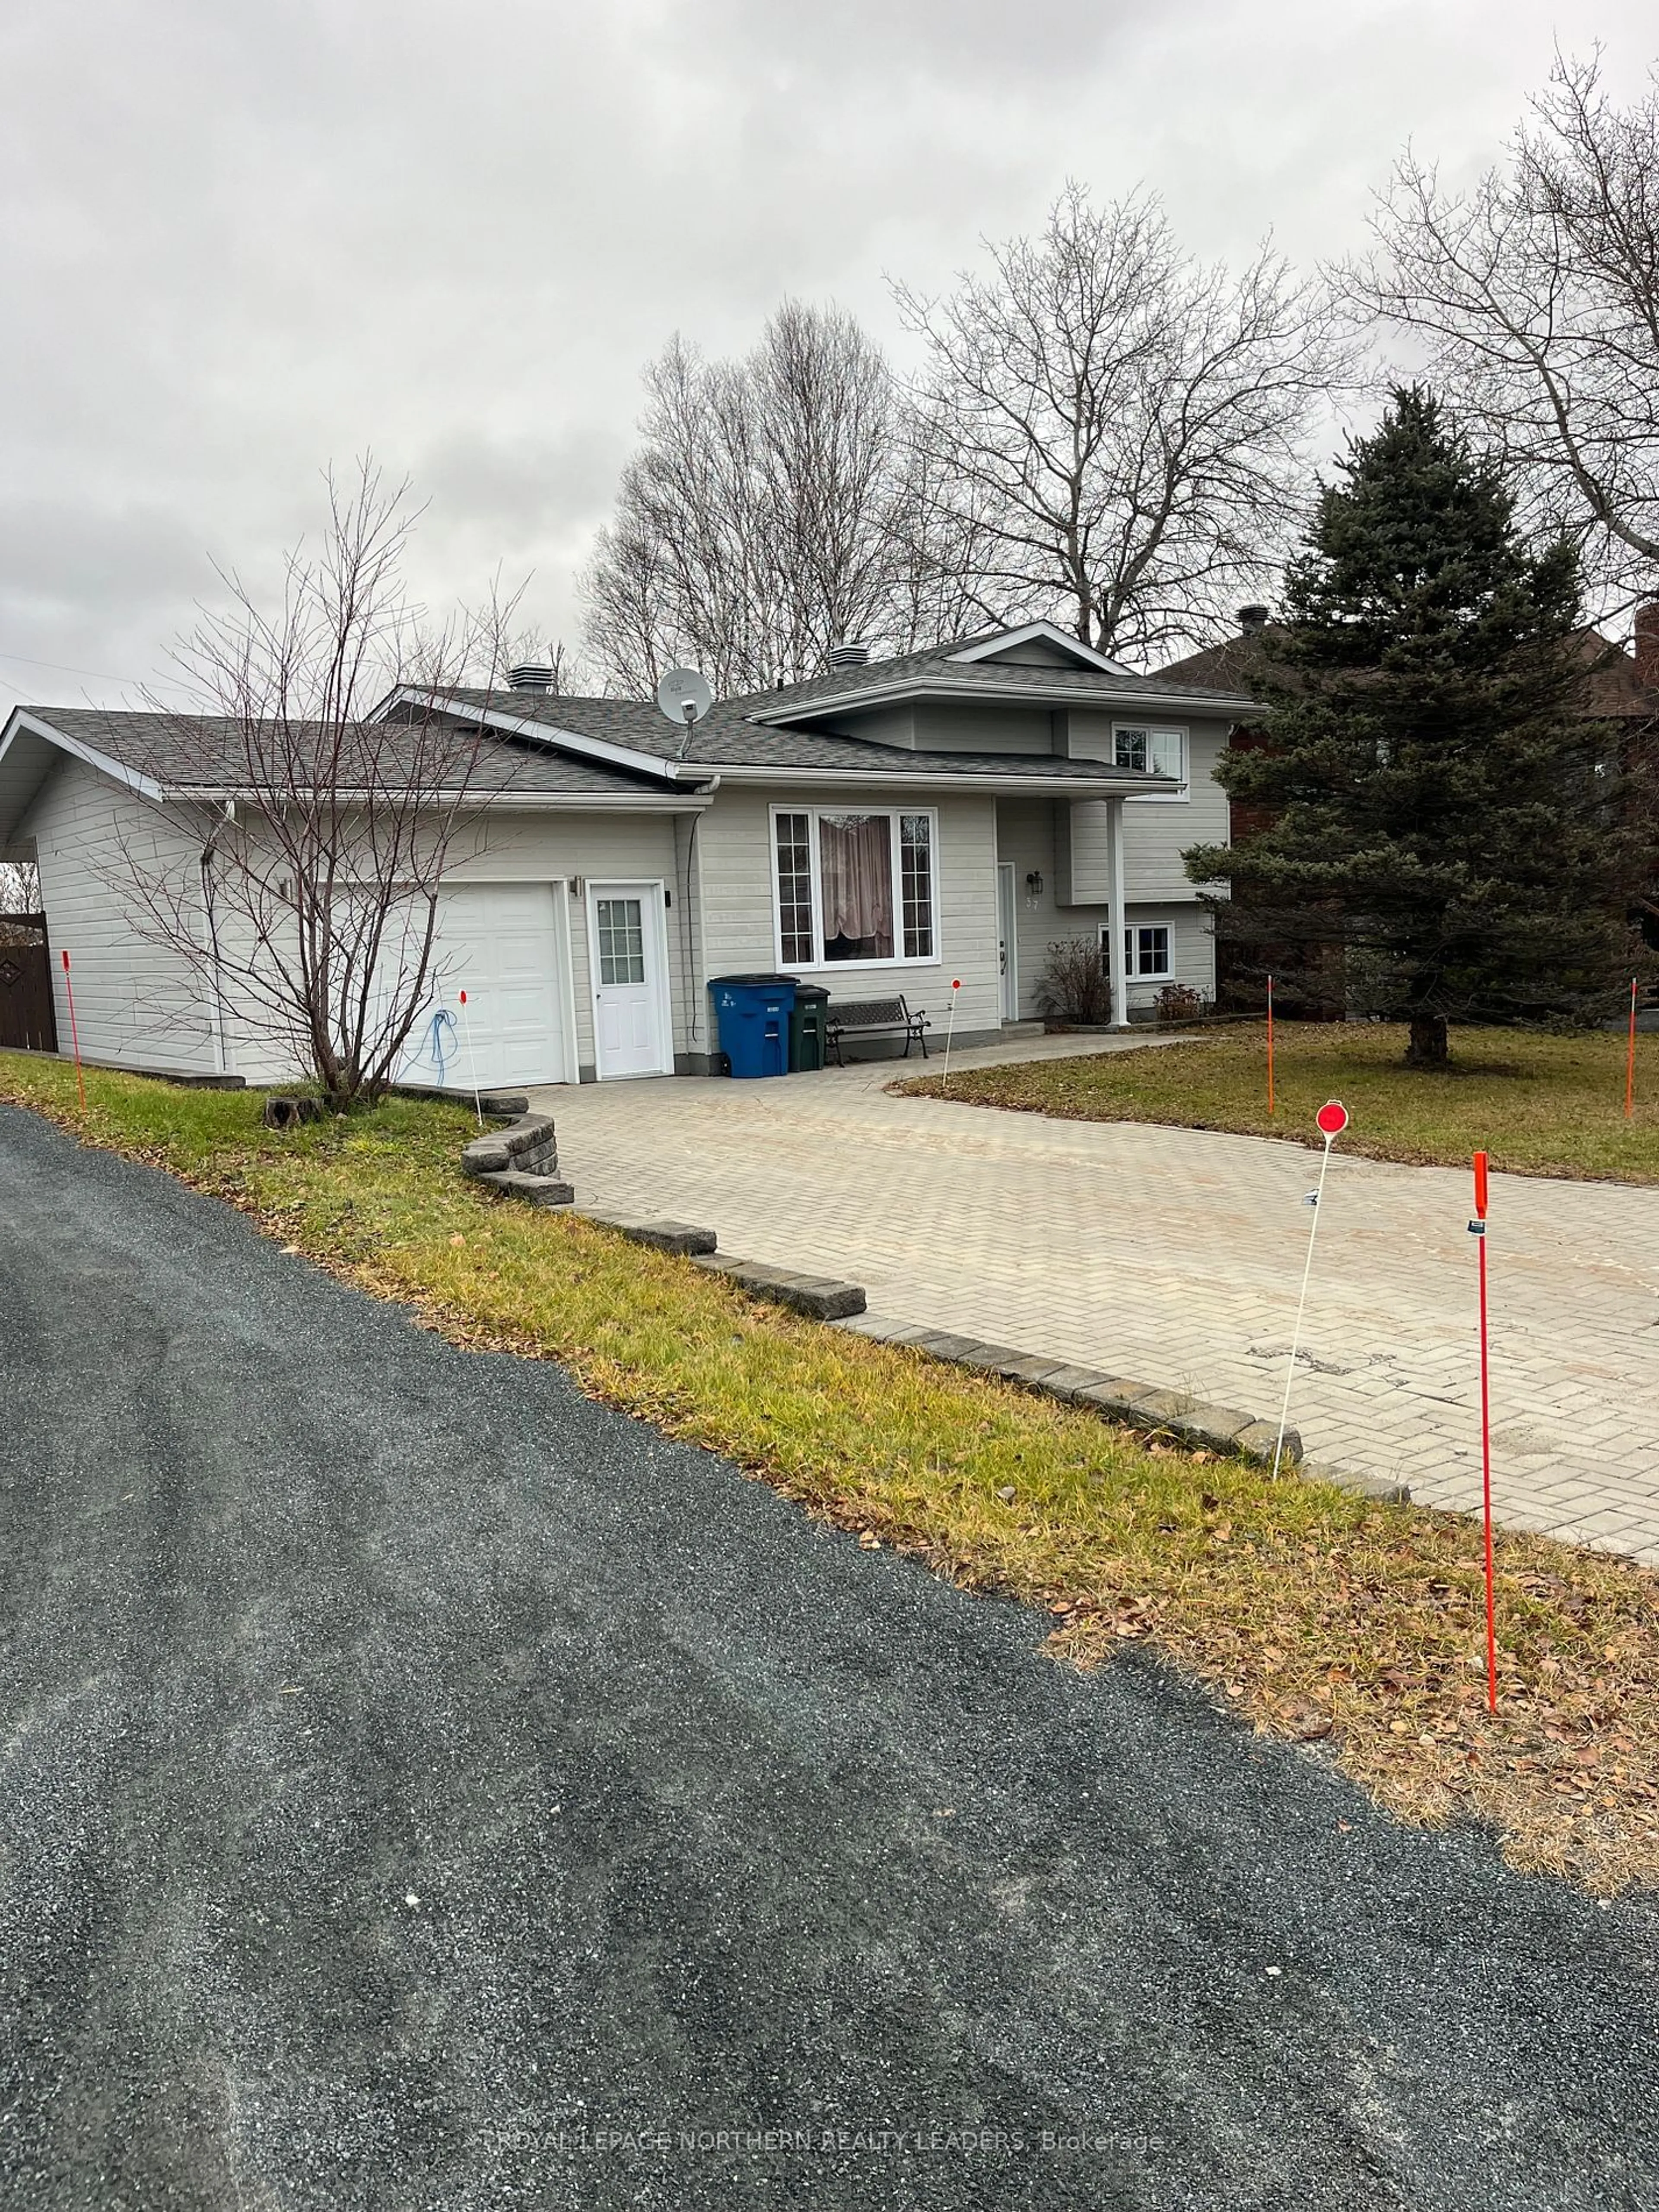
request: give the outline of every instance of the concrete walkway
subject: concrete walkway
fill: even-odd
[[[888,1062],[759,1083],[678,1079],[549,1090],[538,1099],[557,1116],[562,1166],[582,1201],[707,1224],[731,1253],[851,1279],[866,1285],[872,1314],[1067,1358],[1277,1418],[1307,1235],[1316,1155],[1282,1142],[1146,1126],[1079,1122],[890,1095],[885,1086],[904,1069]],[[1659,1561],[1659,1190],[1506,1176],[1494,1178],[1492,1237],[1496,1492],[1504,1522]],[[1420,1502],[1466,1509],[1478,1505],[1480,1484],[1473,1248],[1467,1175],[1342,1158],[1331,1170],[1291,1414],[1310,1456],[1408,1481]],[[961,1055],[960,1066],[1143,1046],[1096,1037],[1042,1039]]]

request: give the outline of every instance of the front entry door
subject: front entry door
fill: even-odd
[[[1016,872],[1013,864],[1001,863],[997,867],[998,896],[1000,997],[1000,1018],[1006,1022],[1019,1018],[1016,905]]]
[[[602,1080],[672,1073],[666,980],[665,933],[661,886],[653,883],[589,884],[590,960],[592,976],[596,1074]]]

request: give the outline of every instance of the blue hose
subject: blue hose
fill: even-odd
[[[440,1007],[434,1014],[430,1025],[428,1052],[436,1068],[438,1085],[441,1087],[445,1080],[447,1051],[444,1037],[446,1026],[453,1037],[456,1026],[453,1017],[447,1008]]]

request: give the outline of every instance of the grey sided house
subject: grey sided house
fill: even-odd
[[[1227,804],[1211,771],[1235,721],[1253,711],[1248,696],[1142,677],[1039,622],[878,662],[847,646],[821,678],[720,703],[687,735],[647,702],[560,696],[537,687],[442,695],[441,714],[486,732],[488,838],[445,878],[432,1006],[452,1005],[463,988],[480,1080],[495,1085],[706,1073],[715,1061],[708,979],[732,972],[782,972],[827,986],[833,1002],[902,994],[942,1029],[956,980],[957,1041],[987,1042],[1032,1012],[1049,943],[1079,936],[1102,947],[1121,1024],[1172,981],[1213,993],[1213,945],[1181,852],[1227,836]],[[13,710],[0,737],[0,856],[36,860],[51,945],[71,951],[81,1048],[118,1065],[280,1080],[293,1073],[222,1010],[210,1014],[185,965],[134,931],[109,856],[140,837],[186,882],[235,778],[207,720],[195,745],[177,717],[27,706]],[[422,1021],[403,1072],[410,1082],[443,1079],[424,1057],[441,1025]],[[379,710],[388,720],[432,711],[429,700],[399,691]]]

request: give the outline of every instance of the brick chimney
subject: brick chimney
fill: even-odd
[[[1659,691],[1659,599],[1650,599],[1637,607],[1634,616],[1633,635],[1633,655],[1638,682],[1645,689]]]

